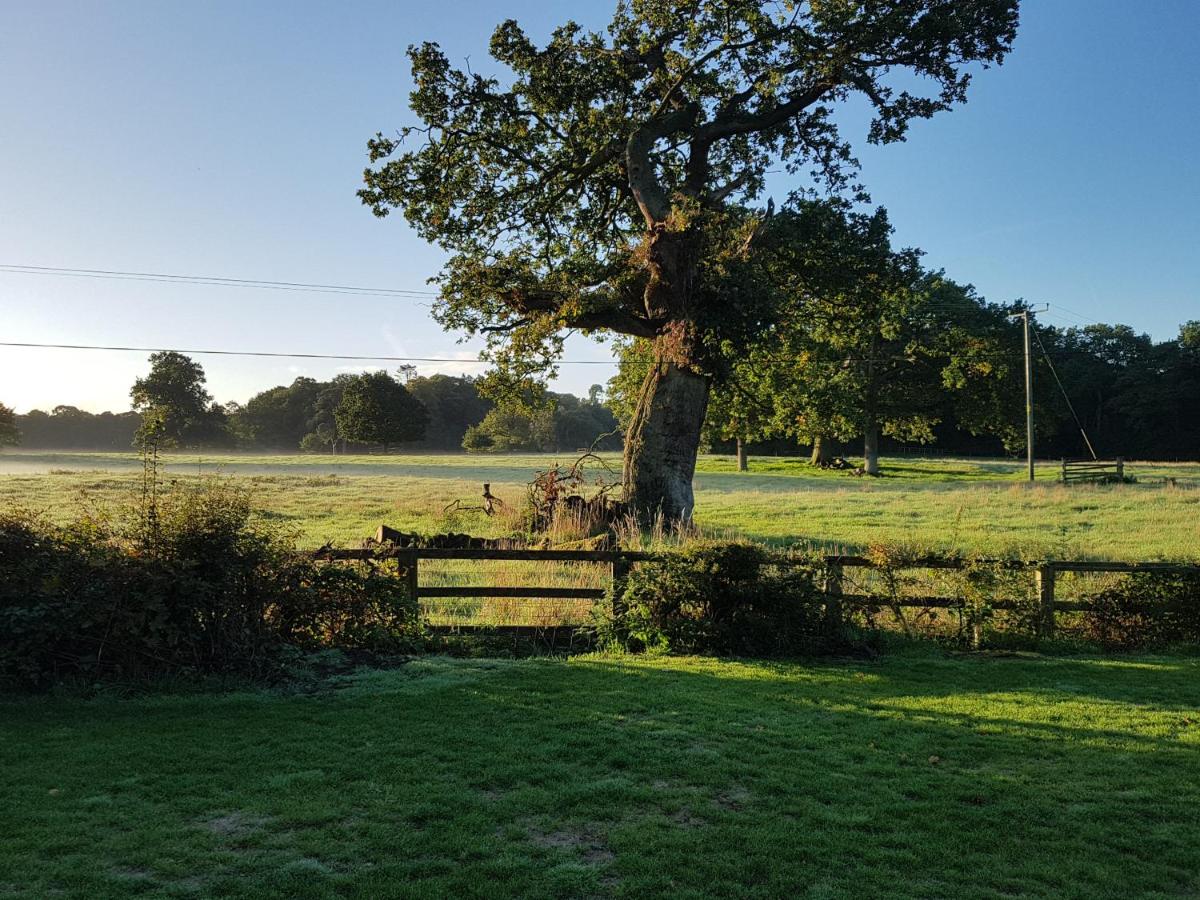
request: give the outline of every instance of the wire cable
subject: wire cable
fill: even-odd
[[[174,352],[184,354],[282,358],[297,358],[348,361],[405,362],[422,363],[461,363],[472,364],[482,361],[452,357],[420,357],[381,355],[357,355],[293,352],[223,350],[217,349],[192,349],[48,343],[2,341],[0,347],[102,351],[120,351],[154,353],[163,352]],[[618,365],[618,360],[559,360],[560,363],[579,365]]]
[[[1073,405],[1036,329],[1032,329],[1034,335],[1053,376],[1059,388],[1088,449],[1094,460],[1099,459],[1082,423],[1077,414]]]
[[[418,297],[437,297],[437,292],[409,289],[372,287],[332,284],[265,280],[203,275],[184,275],[148,272],[39,266],[0,263],[0,273],[127,280],[208,286],[248,288],[321,293],[331,293],[403,298]]]
[[[419,363],[465,363],[486,362],[486,360],[474,360],[457,357],[424,357],[380,355],[210,349],[196,349],[111,345],[0,341],[0,347],[42,349],[157,353],[162,352],[174,352],[183,354],[283,358],[297,358],[348,361],[408,362]],[[561,359],[554,364],[618,366],[622,364],[648,366],[653,363],[634,360],[593,360]],[[974,359],[1016,359],[1021,355],[1007,350],[972,355]],[[877,361],[912,362],[913,358],[906,355],[873,357]],[[865,356],[847,355],[839,356],[839,360],[864,362],[871,358]],[[791,362],[797,358],[776,356],[762,358],[769,362]]]

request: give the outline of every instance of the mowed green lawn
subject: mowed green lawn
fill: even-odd
[[[23,897],[225,896],[248,897],[790,897],[1069,897],[1196,896],[1200,888],[1200,661],[1194,658],[955,658],[927,648],[897,650],[877,662],[783,663],[595,656],[521,661],[422,659],[393,670],[348,675],[298,690],[84,699],[60,696],[0,700],[0,895]]]
[[[750,473],[737,473],[729,457],[702,457],[696,479],[697,523],[709,534],[857,552],[874,543],[906,543],[937,551],[1113,560],[1200,559],[1200,464],[1129,464],[1127,471],[1140,480],[1134,485],[1064,487],[1055,483],[1056,467],[1044,463],[1037,485],[1024,484],[1022,464],[1010,461],[887,459],[882,479],[867,479],[814,469],[798,458],[753,458]],[[536,471],[557,461],[572,462],[574,455],[325,456],[203,456],[180,454],[167,457],[166,480],[185,481],[207,474],[231,475],[250,488],[263,515],[295,531],[303,545],[356,544],[383,523],[402,529],[429,532],[452,530],[494,536],[513,524],[472,513],[443,512],[455,500],[477,505],[484,481],[513,507],[521,503],[525,485]],[[140,462],[134,454],[5,453],[0,458],[0,506],[25,506],[61,518],[78,509],[80,502],[100,505],[134,501],[139,494]],[[609,458],[616,479],[620,460]]]

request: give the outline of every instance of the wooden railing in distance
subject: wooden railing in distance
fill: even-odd
[[[633,562],[653,558],[653,554],[638,553],[629,551],[603,551],[471,548],[369,548],[365,549],[328,549],[317,552],[317,559],[336,561],[369,560],[395,560],[413,595],[419,598],[467,598],[600,599],[607,593],[604,588],[575,587],[507,586],[453,586],[421,585],[419,580],[420,560],[458,560],[599,563],[608,565],[611,578],[620,578]]]
[[[661,558],[664,554],[632,551],[605,551],[469,548],[380,548],[358,549],[324,548],[313,553],[316,559],[328,561],[397,560],[400,576],[406,581],[413,596],[420,598],[465,598],[600,599],[606,595],[605,588],[573,587],[451,586],[421,585],[419,580],[420,560],[465,560],[600,563],[608,565],[611,579],[621,578],[635,563]],[[1060,599],[1055,595],[1058,573],[1177,573],[1200,574],[1200,564],[1152,562],[973,560],[931,557],[906,561],[900,569],[959,570],[971,562],[1003,566],[1014,571],[1032,572],[1040,610],[1038,631],[1043,637],[1054,634],[1056,611],[1079,612],[1094,609],[1094,605],[1085,601]],[[852,555],[831,555],[823,557],[828,615],[840,617],[843,606],[883,605],[878,595],[846,593],[844,580],[846,568],[878,569],[881,565],[865,557]],[[906,608],[955,608],[962,605],[961,599],[949,597],[907,596],[898,598],[895,605]],[[780,553],[774,561],[780,565],[812,563],[813,557]],[[1015,601],[995,600],[989,605],[1000,610],[1017,608]]]
[[[1120,482],[1124,480],[1124,458],[1118,457],[1111,460],[1099,460],[1087,458],[1062,459],[1061,481],[1065,484],[1076,482],[1099,481],[1115,481]]]

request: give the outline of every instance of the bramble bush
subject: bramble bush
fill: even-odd
[[[299,651],[330,647],[392,652],[418,647],[421,637],[419,607],[399,582],[369,567],[324,566],[297,552],[288,537],[254,519],[246,493],[214,480],[200,488],[178,490],[155,505],[154,516],[120,520],[91,517],[61,527],[24,513],[0,513],[0,680],[34,687],[68,677],[138,677],[187,671],[263,677],[276,673]]]
[[[749,543],[694,542],[666,551],[652,561],[639,563],[615,583],[600,626],[601,636],[636,650],[659,650],[682,653],[708,653],[756,656],[787,656],[824,649],[841,637],[838,626],[827,622],[820,582],[823,570],[821,563],[779,565],[765,548]]]
[[[1092,608],[1082,614],[1077,631],[1083,638],[1109,649],[1127,650],[1200,644],[1200,573],[1192,574],[1180,572],[1143,572],[1128,575],[1119,580],[1115,585],[1085,598]]]

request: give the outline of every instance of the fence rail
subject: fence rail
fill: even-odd
[[[664,554],[621,550],[556,550],[485,548],[417,548],[383,547],[359,549],[324,548],[314,552],[314,558],[324,561],[396,561],[398,570],[415,598],[500,598],[597,600],[605,596],[607,590],[598,587],[524,586],[439,586],[420,583],[420,560],[569,562],[607,565],[610,579],[618,579],[634,564],[662,558]],[[904,561],[893,568],[908,570],[959,570],[970,564],[997,565],[1013,571],[1027,571],[1032,574],[1039,607],[1039,635],[1052,636],[1057,612],[1079,612],[1094,609],[1094,603],[1056,597],[1057,576],[1061,573],[1169,573],[1200,574],[1200,563],[1066,561],[1054,560],[1028,561],[996,559],[968,561],[952,558],[929,557]],[[878,595],[844,592],[846,569],[879,569],[885,567],[869,558],[852,555],[829,555],[818,559],[826,568],[824,588],[829,615],[838,614],[841,606],[865,606],[882,604]],[[956,608],[962,605],[960,597],[904,596],[886,602],[904,608]],[[811,563],[812,557],[780,553],[775,562],[782,565]],[[997,610],[1016,609],[1016,601],[999,599],[989,604]]]
[[[1118,457],[1111,460],[1102,460],[1086,458],[1062,459],[1061,480],[1064,484],[1076,482],[1124,480],[1124,458]]]

